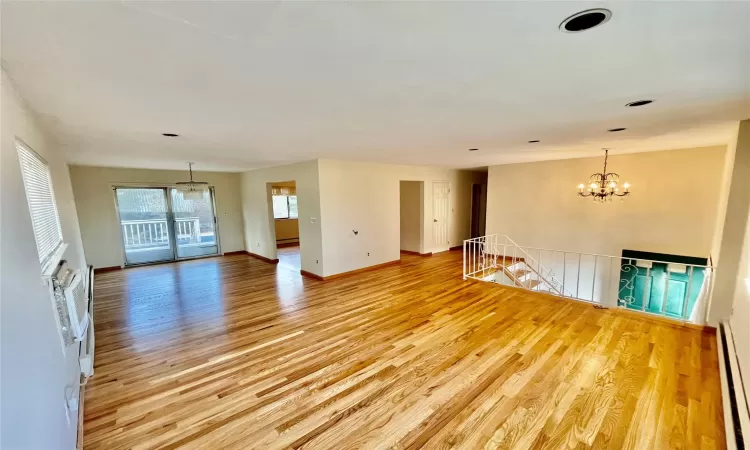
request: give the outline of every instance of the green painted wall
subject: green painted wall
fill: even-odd
[[[621,267],[619,293],[619,303],[630,309],[643,310],[653,313],[660,314],[675,318],[689,318],[697,300],[705,277],[705,268],[692,267],[688,266],[686,273],[667,272],[667,263],[654,263],[651,269],[635,266],[635,260],[623,260]]]

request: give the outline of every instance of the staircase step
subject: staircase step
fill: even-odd
[[[518,270],[514,270],[511,272],[514,277],[520,280],[525,276],[532,273],[531,271],[524,269],[516,269]]]
[[[535,279],[525,282],[524,285],[529,289],[533,289],[541,283],[539,280]]]

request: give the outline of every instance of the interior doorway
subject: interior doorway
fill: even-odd
[[[297,271],[301,270],[300,242],[299,223],[298,200],[295,181],[284,181],[280,182],[270,183],[271,205],[273,213],[273,232],[280,266],[290,268]]]
[[[420,254],[424,253],[424,204],[423,200],[424,196],[424,182],[420,181],[400,181],[400,250],[404,253]]]
[[[471,225],[470,229],[471,239],[485,235],[486,213],[487,185],[485,184],[472,184],[471,211]]]
[[[182,190],[170,187],[116,187],[114,191],[125,257],[125,266],[145,264],[214,255],[219,254],[218,224],[215,212],[215,201],[213,188],[188,194]]]

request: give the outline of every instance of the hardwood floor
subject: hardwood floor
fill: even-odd
[[[300,249],[299,245],[291,246],[286,246],[277,248],[277,256],[279,260],[279,265],[293,270],[298,272],[301,268],[301,260]]]
[[[404,255],[402,264],[331,281],[322,282],[301,277],[298,272],[240,255],[97,274],[95,307],[96,333],[96,372],[86,388],[84,441],[85,449],[160,448],[215,449],[336,448],[603,448],[618,449],[685,448],[723,448],[725,444],[715,338],[711,333],[654,322],[611,311],[487,283],[461,280],[461,252],[446,252],[428,258]]]

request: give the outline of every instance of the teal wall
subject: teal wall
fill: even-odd
[[[662,314],[663,307],[665,316],[677,318],[689,318],[696,302],[705,277],[704,268],[693,267],[692,279],[690,275],[691,269],[689,265],[685,273],[667,273],[667,263],[654,263],[651,269],[635,267],[635,260],[623,260],[621,267],[619,293],[618,298],[619,304],[624,305],[630,309],[643,310],[645,305],[645,311],[658,314]],[[684,303],[688,302],[684,317],[682,317]],[[663,304],[666,292],[666,305]]]

